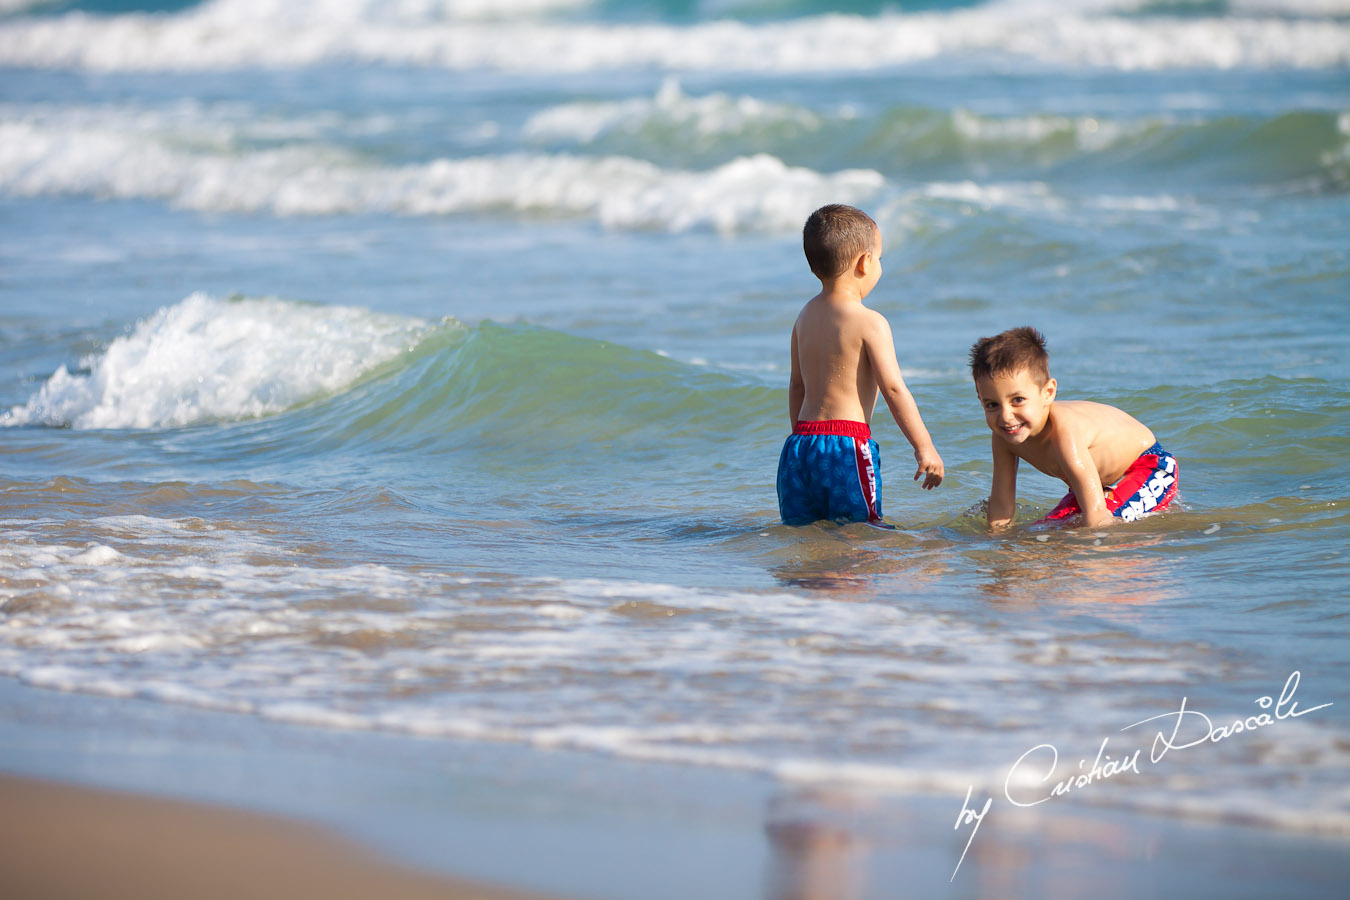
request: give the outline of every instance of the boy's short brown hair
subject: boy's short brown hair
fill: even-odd
[[[817,209],[807,220],[803,229],[803,248],[812,273],[822,279],[836,277],[846,270],[860,255],[872,248],[878,229],[873,219],[861,210],[842,204],[830,204]]]
[[[1027,370],[1039,386],[1044,384],[1049,380],[1048,357],[1044,335],[1032,327],[1024,326],[1007,330],[995,336],[982,338],[973,345],[969,354],[971,373],[974,379],[989,378],[997,375]]]

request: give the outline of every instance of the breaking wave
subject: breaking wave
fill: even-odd
[[[74,371],[63,365],[53,373],[27,403],[0,415],[0,425],[44,425],[80,428],[167,428],[256,417],[277,413],[344,389],[416,345],[430,326],[421,321],[348,307],[326,307],[268,298],[223,300],[195,294],[138,322],[133,330],[113,340],[103,351],[82,358]]]
[[[587,72],[624,70],[809,72],[876,69],[949,57],[968,61],[981,59],[999,68],[1033,64],[1127,70],[1266,68],[1340,68],[1350,64],[1350,22],[1287,14],[1291,11],[1342,13],[1338,3],[1233,3],[1234,16],[1121,15],[1092,8],[1044,8],[1031,4],[995,5],[942,12],[884,13],[875,16],[819,14],[764,23],[722,19],[678,25],[643,22],[560,21],[516,16],[568,7],[566,0],[516,0],[506,9],[485,0],[379,4],[361,1],[306,3],[277,0],[218,0],[172,15],[137,13],[110,17],[81,13],[13,18],[0,24],[0,65],[103,71],[211,70],[256,67],[286,68],[351,63],[530,72]],[[821,53],[821,47],[850,47],[848,54]],[[488,10],[501,19],[481,20]]]

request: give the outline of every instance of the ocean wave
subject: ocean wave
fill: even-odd
[[[1188,122],[1167,114],[1114,119],[1105,116],[1034,113],[1012,116],[982,115],[961,107],[949,110],[904,105],[872,112],[848,103],[822,110],[718,92],[696,95],[685,92],[677,78],[667,77],[654,95],[616,100],[582,100],[551,107],[532,115],[521,129],[522,140],[545,147],[578,146],[605,152],[622,152],[646,158],[693,158],[739,152],[753,146],[770,147],[781,156],[808,157],[822,152],[904,170],[937,160],[988,165],[1019,156],[1029,161],[1058,161],[1135,143],[1168,128],[1204,127],[1204,120]]]
[[[39,12],[76,12],[103,17],[131,13],[158,14],[188,11],[215,16],[220,23],[243,24],[271,21],[385,22],[411,26],[451,22],[532,19],[565,15],[596,20],[640,21],[785,20],[843,13],[872,17],[894,11],[896,4],[882,0],[855,0],[849,3],[801,0],[765,4],[762,0],[569,0],[206,0],[146,0],[138,4],[100,0],[0,0],[0,16]],[[953,13],[978,9],[1022,17],[1075,15],[1218,16],[1247,16],[1329,18],[1350,16],[1350,0],[952,0],[903,5],[913,11]]]
[[[1239,182],[1243,184],[1283,184],[1301,179],[1317,190],[1340,190],[1350,183],[1344,163],[1350,151],[1345,112],[1307,110],[1268,116],[1242,116],[1192,112],[1137,115],[1031,113],[991,116],[960,107],[951,110],[904,106],[875,111],[844,105],[827,111],[716,92],[700,96],[684,93],[677,80],[669,77],[654,96],[611,101],[579,101],[552,107],[533,115],[521,130],[524,139],[546,147],[583,147],[593,152],[617,153],[668,162],[704,163],[757,146],[770,148],[781,158],[812,165],[828,158],[906,178],[1000,178],[1060,173],[1070,179],[1127,165],[1140,177],[1184,175],[1187,182]]]
[[[147,0],[130,8],[126,0],[110,3],[105,0],[0,0],[0,11],[25,11],[51,5],[88,14],[109,16],[128,12],[159,13],[190,8],[194,14],[210,16],[222,23],[246,24],[260,22],[302,22],[323,19],[333,22],[395,22],[410,25],[450,21],[524,18],[587,8],[595,5],[598,0],[203,0]]]
[[[574,455],[600,446],[627,448],[634,456],[661,456],[704,445],[709,435],[724,432],[729,416],[776,424],[782,397],[759,376],[676,360],[654,352],[524,324],[501,324],[488,321],[474,326],[454,345],[439,347],[361,395],[346,396],[314,414],[345,428],[346,440],[401,446],[415,434],[424,453],[493,446],[494,465],[511,465],[515,471],[551,471],[562,458],[576,471],[588,465]],[[498,437],[509,432],[516,439],[502,445]]]
[[[184,150],[228,152],[307,141],[315,141],[338,138],[357,139],[384,135],[410,123],[384,110],[360,114],[345,114],[330,110],[290,112],[284,115],[244,102],[207,102],[190,97],[170,103],[155,106],[113,101],[96,105],[48,103],[0,103],[0,123],[26,123],[53,132],[102,134],[111,133],[147,140],[158,139]]]
[[[1026,15],[1134,13],[1153,16],[1174,15],[1235,15],[1313,17],[1336,17],[1350,15],[1350,0],[993,0],[987,5],[992,9]]]
[[[592,217],[609,227],[680,231],[705,227],[726,233],[741,231],[779,231],[796,227],[813,208],[830,201],[863,202],[885,183],[875,171],[851,170],[827,174],[790,166],[767,154],[739,158],[707,171],[671,171],[633,158],[527,154],[451,159],[401,166],[375,166],[339,148],[321,145],[291,145],[249,152],[196,152],[164,138],[112,130],[61,127],[28,120],[0,122],[0,191],[21,196],[71,194],[110,198],[154,198],[188,209],[303,215],[379,212],[425,215],[494,211]]]
[[[1128,166],[1143,196],[1210,184],[1268,185],[1314,192],[1340,192],[1350,184],[1350,113],[1300,111],[1271,117],[982,115],[963,109],[896,108],[866,115],[847,107],[826,112],[718,93],[691,97],[670,80],[655,96],[610,102],[570,103],[543,110],[523,124],[521,135],[560,152],[518,152],[394,164],[329,141],[330,137],[400,128],[397,118],[323,115],[280,121],[235,105],[222,110],[190,103],[164,109],[0,106],[0,192],[14,196],[78,195],[104,199],[154,199],[185,209],[287,216],[380,213],[421,216],[483,213],[591,219],[610,229],[779,233],[794,231],[810,211],[825,202],[887,205],[935,195],[928,183],[1042,182],[1054,172],[1059,194],[1075,180]],[[832,158],[856,165],[829,173],[812,167]],[[1062,195],[1043,207],[1063,209]],[[778,155],[753,151],[768,144]]]
[[[955,167],[983,173],[1061,173],[1070,178],[1129,168],[1137,182],[1142,177],[1170,186],[1185,182],[1190,188],[1205,184],[1276,185],[1318,191],[1341,191],[1350,185],[1350,175],[1344,163],[1350,137],[1343,126],[1344,113],[1329,111],[1299,111],[1270,116],[1237,116],[1155,115],[1130,118],[1041,114],[1002,117],[982,116],[958,108],[947,116],[900,114],[883,120],[872,140],[875,145],[904,156],[912,172],[950,173]]]
[[[801,106],[763,101],[749,96],[734,97],[720,92],[695,97],[685,93],[677,79],[668,77],[653,97],[634,97],[617,101],[580,101],[548,108],[530,117],[523,126],[522,135],[527,141],[542,143],[558,142],[586,145],[618,135],[649,138],[652,142],[703,142],[726,137],[782,140],[781,132],[816,132],[825,125],[825,118]]]
[[[73,372],[63,364],[26,403],[0,415],[0,425],[41,425],[87,429],[128,428],[161,429],[271,415],[344,389],[398,356],[414,348],[429,326],[421,321],[347,307],[325,307],[275,299],[221,300],[195,294],[140,321],[130,333],[117,337],[102,351],[83,358]]]
[[[876,17],[825,15],[758,24],[726,20],[685,25],[534,21],[414,20],[391,18],[362,3],[315,5],[247,0],[221,0],[175,15],[89,16],[81,13],[0,22],[0,65],[114,71],[199,70],[362,63],[531,72],[584,72],[635,69],[786,72],[869,70],[954,56],[969,61],[982,58],[1000,68],[1032,62],[1053,66],[1140,70],[1188,68],[1342,68],[1350,64],[1350,23],[1337,20],[1271,16],[1190,18],[1136,17],[1066,13],[1030,14],[991,7],[943,13],[885,14]],[[821,46],[849,47],[848,54],[821,53]]]
[[[469,328],[453,319],[431,322],[352,307],[325,306],[275,298],[217,299],[198,293],[154,313],[72,367],[61,365],[24,403],[0,415],[0,426],[40,425],[81,429],[137,428],[159,430],[252,420],[300,410],[324,441],[374,443],[420,435],[423,452],[487,440],[506,429],[521,435],[521,422],[545,436],[550,448],[621,437],[659,426],[669,439],[683,431],[700,435],[720,426],[727,409],[777,408],[776,393],[751,376],[673,360],[663,355],[531,326],[482,323]],[[306,429],[290,419],[277,424],[279,439],[302,437]],[[525,453],[538,456],[533,442],[524,442]],[[649,400],[653,395],[664,398],[658,411]],[[680,424],[672,428],[668,419],[677,411]]]

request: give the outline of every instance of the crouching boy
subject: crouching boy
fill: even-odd
[[[1070,491],[1041,522],[1063,521],[1080,514],[1088,527],[1099,527],[1119,519],[1127,522],[1166,508],[1177,494],[1178,468],[1175,458],[1160,446],[1152,431],[1121,409],[1091,401],[1056,401],[1057,383],[1049,374],[1044,337],[1032,327],[1020,327],[977,341],[970,351],[971,371],[992,437],[993,483],[987,506],[987,521],[994,530],[1008,526],[1015,512],[1017,463],[1024,459],[1041,472],[1065,481]]]

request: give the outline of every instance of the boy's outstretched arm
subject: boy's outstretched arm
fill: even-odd
[[[790,423],[794,428],[798,421],[805,394],[804,380],[801,373],[797,343],[797,334],[795,325],[791,333],[790,354],[790,378],[788,394],[789,404]]]
[[[864,335],[864,347],[869,357],[878,387],[894,419],[904,435],[914,448],[917,469],[914,480],[924,476],[923,489],[930,490],[939,485],[944,477],[944,465],[923,422],[916,403],[903,381],[895,352],[891,329],[885,317],[878,313],[873,313],[873,318]]]
[[[1105,503],[1104,491],[1096,465],[1090,454],[1071,433],[1064,432],[1057,436],[1055,447],[1061,457],[1065,480],[1082,510],[1086,526],[1095,528],[1113,524],[1115,520]]]
[[[987,524],[994,530],[1002,530],[1011,524],[1015,509],[1016,476],[1019,459],[997,435],[991,435],[993,480],[991,491],[986,508]]]

